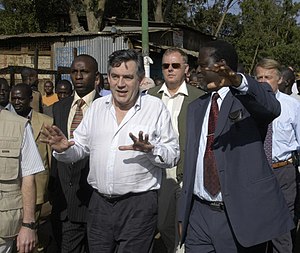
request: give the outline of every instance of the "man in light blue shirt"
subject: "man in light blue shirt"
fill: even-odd
[[[279,85],[282,81],[281,68],[280,64],[276,61],[272,59],[264,58],[256,65],[255,72],[256,79],[260,82],[266,82],[270,84],[281,106],[281,114],[272,123],[272,166],[286,200],[292,216],[294,216],[294,207],[296,196],[296,170],[293,164],[292,156],[292,152],[298,150],[300,145],[300,118],[299,116],[300,104],[297,100],[286,94],[279,91]],[[293,247],[292,242],[291,233],[288,233],[278,238],[272,240],[273,246],[273,252],[280,252],[285,253],[292,252]]]

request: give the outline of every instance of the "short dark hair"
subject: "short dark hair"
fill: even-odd
[[[229,43],[225,41],[221,40],[214,40],[204,44],[203,47],[215,48],[215,52],[212,55],[212,57],[214,57],[216,61],[217,62],[223,60],[225,60],[226,64],[227,65],[234,71],[236,72],[237,71],[238,63],[238,56],[236,51],[234,47]]]
[[[70,89],[71,92],[73,89],[72,83],[68,80],[66,79],[61,79],[63,80],[59,80],[56,85],[56,89],[57,89],[59,85],[64,85]]]
[[[0,85],[3,84],[4,84],[7,89],[10,89],[10,87],[7,80],[4,78],[0,78]]]
[[[32,90],[30,86],[24,83],[19,83],[13,86],[12,87],[11,92],[12,92],[18,89],[23,90],[25,91],[25,95],[29,98],[33,97],[32,96]]]
[[[288,85],[292,86],[294,83],[296,79],[296,77],[294,71],[289,67],[283,67],[281,71],[281,73],[283,81],[289,82],[288,83]]]
[[[71,65],[76,61],[81,59],[82,58],[88,58],[91,62],[94,67],[96,72],[98,71],[98,63],[96,59],[92,56],[87,54],[81,54],[79,55],[74,57],[74,58]]]
[[[141,54],[132,49],[128,49],[126,50],[118,50],[112,53],[109,57],[108,64],[108,68],[107,70],[108,74],[110,73],[112,68],[114,67],[118,67],[123,63],[125,63],[132,60],[132,61],[136,62],[137,68],[137,73],[138,77],[142,80],[144,78],[145,74],[144,63],[143,58]]]

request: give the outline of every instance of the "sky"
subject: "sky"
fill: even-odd
[[[235,14],[239,12],[240,11],[239,6],[240,5],[237,4],[233,5],[229,11],[230,13],[234,13]],[[299,3],[300,1],[300,0],[293,0],[293,3]]]

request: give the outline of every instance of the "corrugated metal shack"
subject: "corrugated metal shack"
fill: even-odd
[[[68,78],[68,69],[73,59],[74,55],[83,54],[89,54],[96,58],[99,64],[99,72],[106,73],[108,55],[114,51],[120,49],[134,48],[141,51],[141,21],[131,20],[108,19],[105,27],[103,31],[96,33],[85,32],[75,33],[50,33],[28,34],[5,36],[0,36],[0,75],[14,82],[21,81],[19,71],[14,71],[15,67],[19,67],[24,66],[34,68],[39,70],[40,85],[44,83],[43,80],[50,79],[61,78],[61,73],[63,78]],[[172,46],[176,46],[184,49],[191,57],[190,62],[192,66],[196,58],[199,47],[204,42],[212,39],[212,37],[199,32],[186,26],[163,23],[149,22],[149,38],[150,56],[155,63],[151,66],[151,76],[161,76],[161,70],[160,66],[162,55],[165,49]]]

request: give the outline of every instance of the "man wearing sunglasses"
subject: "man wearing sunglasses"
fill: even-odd
[[[187,107],[189,103],[204,94],[204,92],[186,83],[185,79],[189,69],[187,54],[183,50],[176,48],[169,48],[164,54],[162,60],[162,71],[165,83],[149,90],[148,94],[156,96],[162,99],[162,100],[167,107],[171,114],[172,124],[175,131],[179,137],[181,157],[179,162],[176,167],[169,169],[163,171],[162,185],[159,191],[158,207],[158,229],[164,243],[167,248],[167,252],[174,252],[178,244],[176,220],[176,201],[181,189],[180,185],[183,175],[183,163],[185,139],[185,127]]]

